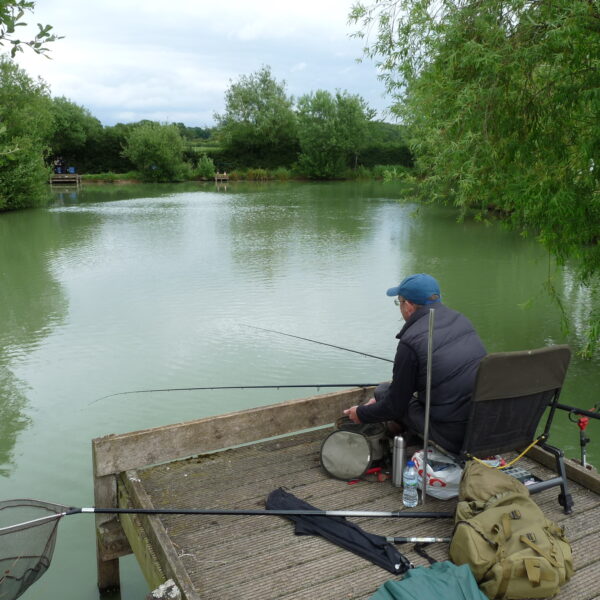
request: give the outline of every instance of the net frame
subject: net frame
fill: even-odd
[[[0,526],[4,521],[18,524],[0,527],[0,600],[16,600],[47,571],[51,562],[55,546],[58,523],[63,516],[71,513],[71,509],[64,505],[30,499],[15,499],[0,502]],[[28,520],[23,520],[25,515]]]

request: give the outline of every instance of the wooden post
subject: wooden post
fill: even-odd
[[[105,555],[101,541],[101,532],[104,524],[111,520],[111,515],[103,514],[95,515],[96,535],[97,563],[97,583],[100,593],[104,593],[116,591],[120,590],[120,579],[119,562],[118,558],[107,559]],[[116,475],[97,476],[96,446],[92,442],[92,447],[94,474],[94,498],[95,506],[104,507],[117,507],[117,480]]]

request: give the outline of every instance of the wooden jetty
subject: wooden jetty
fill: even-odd
[[[74,185],[78,186],[81,185],[81,175],[74,173],[53,173],[50,178],[50,185]]]
[[[216,172],[214,178],[215,182],[225,182],[229,181],[229,176],[226,172],[222,173],[221,173]]]
[[[319,446],[342,410],[370,397],[373,388],[341,391],[203,419],[124,434],[103,436],[92,441],[96,507],[206,509],[262,509],[268,493],[282,486],[321,510],[401,511],[401,492],[388,481],[349,483],[329,478],[319,465]],[[185,600],[258,600],[368,599],[383,582],[394,577],[390,573],[328,542],[315,536],[294,536],[292,522],[278,516],[155,516],[121,515],[120,519],[97,514],[98,585],[101,591],[119,588],[119,557],[134,551],[151,590],[172,578]],[[567,471],[575,504],[573,514],[565,516],[557,500],[558,488],[552,488],[533,496],[548,518],[563,525],[573,548],[576,573],[555,598],[562,600],[589,600],[600,598],[600,476],[568,459]],[[366,531],[388,536],[451,536],[452,519],[353,518]],[[552,465],[554,459],[543,450],[534,447],[520,464],[542,478],[550,475],[544,464]],[[453,511],[457,499],[441,501],[427,497],[426,507],[404,510]],[[438,560],[448,560],[446,543],[429,545],[428,553]],[[410,544],[399,547],[415,565],[427,565]]]

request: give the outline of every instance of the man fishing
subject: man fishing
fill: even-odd
[[[343,412],[355,423],[370,423],[392,421],[390,429],[424,432],[425,398],[428,348],[428,317],[430,308],[435,308],[435,315],[432,350],[430,425],[429,434],[431,439],[450,451],[460,452],[469,414],[469,404],[479,363],[486,354],[484,346],[470,321],[460,313],[442,304],[439,285],[435,278],[427,274],[421,273],[408,276],[397,286],[387,290],[387,296],[397,296],[395,302],[399,307],[405,323],[397,337],[399,341],[394,361],[392,381],[377,386],[374,397],[365,404],[349,408]]]

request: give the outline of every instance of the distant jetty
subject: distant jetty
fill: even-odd
[[[78,186],[81,185],[81,176],[76,173],[53,173],[50,179],[50,185],[74,185]]]

